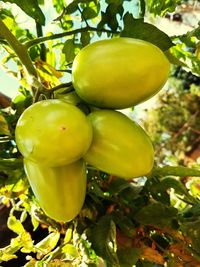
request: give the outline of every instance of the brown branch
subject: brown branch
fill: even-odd
[[[0,108],[6,108],[10,106],[11,104],[11,98],[10,98],[2,93],[0,91]]]

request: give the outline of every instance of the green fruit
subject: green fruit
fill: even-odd
[[[60,100],[46,100],[35,103],[23,112],[17,123],[16,130],[16,143],[20,151],[24,157],[38,163],[52,167],[65,165],[76,161],[82,157],[87,152],[92,140],[92,127],[84,113],[75,106]]]
[[[27,159],[24,159],[24,165],[27,176],[34,194],[39,204],[46,214],[57,221],[67,222],[70,221],[76,217],[80,211],[83,205],[85,199],[86,189],[86,169],[84,161],[80,160],[74,163],[67,165],[59,167],[49,167],[39,164],[33,162]]]
[[[111,110],[101,110],[92,112],[88,115],[93,127],[93,141],[88,151],[85,155],[84,158],[88,163],[105,172],[118,176],[126,178],[130,178],[143,176],[149,173],[152,169],[154,161],[154,150],[150,138],[142,128],[123,114],[119,112]]]
[[[150,98],[158,92],[164,85],[167,80],[170,65],[168,60],[160,49],[154,45],[148,42],[142,40],[130,38],[115,38],[111,39],[98,41],[88,45],[81,50],[76,57],[73,63],[72,70],[72,77],[73,85],[77,93],[85,102],[98,107],[118,109],[127,108],[138,104]]]

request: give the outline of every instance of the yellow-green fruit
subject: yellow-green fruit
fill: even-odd
[[[90,104],[98,107],[118,109],[130,107],[138,104],[148,99],[158,92],[164,85],[168,77],[170,64],[163,52],[156,46],[146,41],[130,38],[123,37],[106,40],[103,40],[92,43],[82,49],[75,58],[72,68],[72,77],[73,85],[77,93],[82,99]]]
[[[93,112],[88,115],[93,127],[93,141],[87,153],[85,154],[84,159],[90,164],[103,171],[120,177],[129,178],[144,176],[149,173],[152,169],[154,161],[154,150],[150,138],[142,128],[136,123],[131,120],[125,115],[117,111],[109,110],[99,110]]]
[[[23,112],[17,123],[15,134],[16,138],[16,143],[20,152],[21,152],[24,157],[36,162],[52,167],[65,165],[79,160],[87,152],[92,140],[92,127],[85,114],[80,109],[73,105],[60,100],[53,99],[55,100],[46,100],[38,102],[32,105]]]
[[[80,211],[83,205],[85,199],[86,189],[86,169],[84,161],[80,160],[74,163],[68,165],[57,167],[49,167],[39,164],[33,162],[27,159],[24,159],[24,163],[25,171],[34,194],[39,204],[46,214],[57,221],[67,222],[70,221],[76,217]]]

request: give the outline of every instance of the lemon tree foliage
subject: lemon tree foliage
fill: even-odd
[[[0,95],[0,224],[0,266],[92,266],[128,267],[163,266],[200,266],[200,204],[199,197],[200,167],[195,161],[197,157],[192,154],[199,143],[199,83],[200,67],[199,50],[200,30],[199,26],[182,35],[176,36],[169,36],[157,27],[153,21],[175,11],[177,6],[197,4],[190,1],[104,0],[76,0],[72,1],[58,0],[47,1],[41,0],[20,1],[16,0],[0,0],[0,41],[1,65],[6,73],[19,81],[18,95],[11,100]],[[71,121],[72,126],[77,128],[77,121],[71,114],[66,118],[62,115],[62,125],[51,125],[52,117],[59,115],[55,109],[55,115],[44,115],[44,111],[36,115],[39,128],[34,128],[34,114],[29,115],[30,131],[20,133],[29,137],[20,139],[26,149],[34,155],[33,150],[37,147],[30,145],[34,137],[47,132],[41,143],[43,155],[39,153],[40,160],[33,158],[36,162],[25,159],[26,165],[17,146],[15,135],[20,116],[34,103],[42,100],[47,102],[54,98],[78,108],[84,119],[89,114],[95,114],[99,108],[89,104],[77,95],[72,80],[72,68],[76,55],[87,45],[99,40],[124,37],[138,39],[152,44],[164,53],[170,62],[172,70],[170,75],[171,89],[159,95],[160,102],[159,106],[149,111],[143,124],[154,145],[155,153],[154,167],[143,176],[135,179],[126,179],[106,172],[92,165],[87,164],[87,169],[82,168],[80,176],[75,174],[79,169],[75,168],[66,176],[68,166],[47,166],[41,164],[50,156],[54,162],[60,162],[59,156],[70,157],[61,150],[66,146],[65,137],[70,136],[69,145],[75,143],[75,148],[80,149],[80,145],[86,145],[75,140],[75,134],[65,127],[66,119]],[[120,161],[126,167],[126,147],[130,150],[128,143],[130,143],[129,128],[121,133],[120,125],[112,125],[112,119],[106,127],[106,134],[102,136],[97,124],[96,137],[101,136],[99,143],[104,142],[105,147],[102,159],[107,158],[121,170]],[[122,158],[115,161],[115,149],[122,143],[125,151]],[[148,158],[148,149],[144,148],[136,153],[141,159]],[[135,169],[144,167],[129,153]],[[115,64],[106,75],[108,80],[119,67]],[[138,62],[133,65],[127,60],[126,70],[137,69]],[[107,58],[98,58],[97,52],[94,61],[100,60],[104,72],[103,63],[107,64]],[[65,182],[75,175],[77,180],[71,180],[71,192]],[[129,86],[125,72],[120,84]],[[87,181],[82,184],[77,181],[79,176],[85,179],[87,174]],[[98,85],[106,76],[99,73]],[[65,210],[67,219],[59,219]],[[85,127],[81,126],[78,134],[82,135]],[[54,208],[59,214],[53,220]],[[145,77],[140,81],[141,92]],[[139,63],[146,64],[148,56]],[[157,69],[155,74],[159,77],[161,69]],[[96,149],[95,144],[90,143],[91,149]],[[115,87],[110,91],[115,95]],[[30,136],[33,128],[35,135]],[[122,90],[124,95],[129,92]]]

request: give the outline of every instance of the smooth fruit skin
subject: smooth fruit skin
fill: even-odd
[[[170,64],[168,60],[160,49],[151,43],[137,39],[123,37],[106,40],[101,40],[88,45],[80,51],[73,62],[72,71],[72,77],[73,85],[78,95],[85,101],[92,105],[103,108],[120,109],[127,108],[138,104],[148,99],[157,93],[164,85],[168,77]]]
[[[134,122],[125,115],[117,111],[109,110],[99,110],[93,112],[88,115],[93,127],[93,140],[89,150],[84,157],[87,162],[97,168],[108,173],[121,177],[128,178],[139,177],[148,174],[152,169],[154,161],[154,150],[150,138],[142,128],[138,124]]]
[[[44,100],[34,104],[24,111],[17,123],[15,134],[16,138],[16,143],[20,152],[24,157],[36,162],[52,167],[65,165],[76,161],[84,155],[90,146],[92,139],[92,127],[85,114],[75,106],[64,102],[63,101],[54,99],[55,100]]]
[[[24,159],[24,166],[26,174],[34,194],[39,204],[46,214],[50,217],[57,221],[66,222],[70,221],[76,217],[80,211],[83,205],[85,199],[86,189],[86,167],[84,161],[80,160],[74,163],[67,165],[59,167],[49,167],[35,163],[27,159]]]

